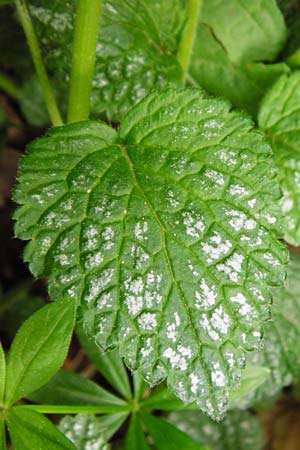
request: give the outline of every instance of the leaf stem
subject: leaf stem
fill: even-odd
[[[177,58],[183,70],[183,81],[185,84],[191,57],[198,24],[200,12],[202,5],[202,0],[188,0],[188,18],[185,26],[183,31],[177,54]]]
[[[68,123],[88,119],[90,111],[90,100],[95,61],[95,57],[96,45],[98,37],[102,0],[77,0],[73,45],[71,74],[69,92],[68,115]]]
[[[22,408],[26,407],[27,408],[43,414],[107,414],[114,413],[127,412],[131,410],[132,408],[130,404],[123,405],[104,405],[100,406],[66,405],[22,405]]]
[[[12,80],[2,73],[0,73],[0,90],[2,90],[8,94],[12,97],[16,99],[19,99],[21,94],[20,89]]]
[[[56,126],[62,125],[62,121],[51,87],[50,83],[42,58],[38,42],[31,19],[26,3],[26,0],[15,0],[15,2],[19,18],[23,28],[28,44],[32,58],[36,71],[43,93],[46,105],[53,125]]]

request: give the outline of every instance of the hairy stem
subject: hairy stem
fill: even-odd
[[[181,41],[180,40],[177,56],[177,58],[183,70],[183,82],[185,83],[188,71],[190,61],[192,53],[194,41],[197,29],[200,12],[202,5],[202,0],[188,0],[188,18],[182,34]]]
[[[19,18],[21,23],[24,30],[35,68],[43,93],[45,101],[49,114],[51,121],[54,126],[58,126],[62,124],[62,120],[55,100],[44,64],[42,58],[38,42],[31,19],[26,3],[26,0],[15,0],[16,5]]]
[[[16,99],[19,99],[20,97],[20,90],[18,86],[10,79],[5,75],[0,73],[0,90],[2,90],[8,94],[12,97]]]
[[[68,123],[88,119],[90,111],[90,100],[95,61],[95,57],[96,45],[98,36],[101,10],[101,0],[77,0],[72,57],[72,63],[69,93],[68,114]]]
[[[124,412],[129,412],[131,409],[131,405],[125,404],[124,406],[120,405],[104,405],[100,406],[66,405],[22,405],[22,406],[40,413],[45,414],[106,414]]]

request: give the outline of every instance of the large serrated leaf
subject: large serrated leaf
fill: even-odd
[[[182,71],[176,57],[178,43],[185,19],[185,8],[183,0],[156,0],[151,2],[144,0],[104,0],[102,7],[102,14],[100,30],[96,51],[95,73],[93,81],[93,88],[91,100],[93,113],[105,115],[109,119],[118,121],[125,112],[154,88],[163,88],[167,86],[180,86],[182,82]],[[44,0],[41,5],[40,0],[30,0],[30,11],[35,23],[37,33],[43,45],[44,54],[46,63],[62,92],[67,92],[70,71],[74,13],[76,1],[61,2],[61,0]]]
[[[219,423],[214,422],[204,415],[199,412],[193,411],[177,411],[170,414],[169,418],[170,422],[177,426],[181,430],[188,434],[194,439],[202,444],[208,445],[213,450],[262,450],[264,447],[264,433],[258,418],[247,412],[235,411],[229,412],[223,421]]]
[[[291,244],[300,245],[300,177],[299,173],[300,167],[300,140],[299,136],[300,126],[300,111],[299,107],[300,95],[300,72],[295,72],[290,77],[286,76],[281,77],[265,97],[261,105],[258,119],[260,128],[266,132],[270,139],[275,155],[280,181],[284,196],[281,201],[282,210],[285,217],[285,240]]]
[[[238,113],[232,112],[226,102],[206,98],[200,90],[188,89],[177,91],[171,89],[162,94],[150,94],[125,117],[118,134],[104,123],[90,121],[50,130],[48,136],[31,144],[20,166],[19,184],[14,197],[21,206],[16,213],[16,235],[30,242],[25,249],[25,258],[36,276],[48,276],[50,294],[56,299],[68,294],[80,303],[84,328],[102,348],[117,346],[129,367],[140,372],[151,385],[167,378],[170,388],[185,402],[197,402],[201,408],[213,417],[219,417],[225,410],[229,389],[237,386],[244,360],[243,350],[259,346],[261,338],[261,322],[268,318],[270,297],[267,286],[281,284],[283,279],[282,265],[286,259],[286,250],[277,239],[281,234],[278,201],[280,194],[270,156],[271,149],[258,132],[252,130],[252,121]]]
[[[300,355],[299,351],[300,343],[300,300],[299,296],[300,276],[300,261],[299,257],[293,257],[288,268],[286,288],[277,288],[274,293],[273,320],[269,322],[265,325],[264,348],[258,352],[249,353],[248,358],[250,362],[264,366],[270,370],[270,374],[266,382],[259,387],[256,391],[248,394],[240,404],[242,408],[255,404],[260,404],[264,401],[275,397],[283,387],[289,385],[293,380],[298,380],[300,376]]]

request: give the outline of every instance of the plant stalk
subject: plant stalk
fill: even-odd
[[[16,99],[19,99],[21,94],[20,92],[20,88],[10,79],[5,75],[2,73],[0,73],[0,90],[2,90],[8,94],[12,97]]]
[[[182,68],[183,72],[183,83],[185,84],[189,66],[193,48],[193,46],[197,30],[198,23],[203,0],[188,0],[188,18],[185,26],[183,31],[177,54],[177,58]]]
[[[38,42],[31,19],[26,3],[26,0],[15,0],[15,2],[19,18],[23,28],[28,44],[35,68],[43,93],[48,112],[53,125],[56,126],[62,125],[62,120],[51,87],[50,83],[42,58]]]
[[[72,63],[69,92],[68,113],[68,123],[75,122],[88,119],[90,111],[90,100],[94,70],[96,46],[98,37],[101,9],[101,0],[77,0],[72,56]]]

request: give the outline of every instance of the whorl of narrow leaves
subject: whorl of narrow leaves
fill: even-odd
[[[300,97],[300,72],[296,72],[289,77],[285,76],[281,77],[266,96],[262,103],[259,114],[259,126],[269,136],[275,155],[280,181],[284,196],[281,201],[281,205],[285,220],[285,240],[291,244],[296,245],[300,245],[300,111],[299,107]]]
[[[171,389],[185,402],[196,401],[202,410],[217,418],[225,412],[229,389],[237,387],[244,360],[244,350],[260,346],[262,321],[269,317],[270,296],[267,286],[282,284],[286,249],[276,240],[281,234],[278,200],[280,193],[270,155],[271,149],[259,133],[253,130],[251,120],[238,113],[231,112],[227,102],[207,98],[198,89],[169,90],[162,94],[151,94],[127,114],[118,133],[103,123],[92,121],[74,124],[49,131],[48,136],[32,143],[20,165],[19,183],[14,197],[21,206],[15,214],[17,236],[29,241],[25,251],[25,258],[35,276],[48,276],[50,296],[57,299],[67,295],[73,297],[81,306],[82,324],[102,349],[119,345],[120,352],[130,369],[137,369],[151,385],[166,378]]]

